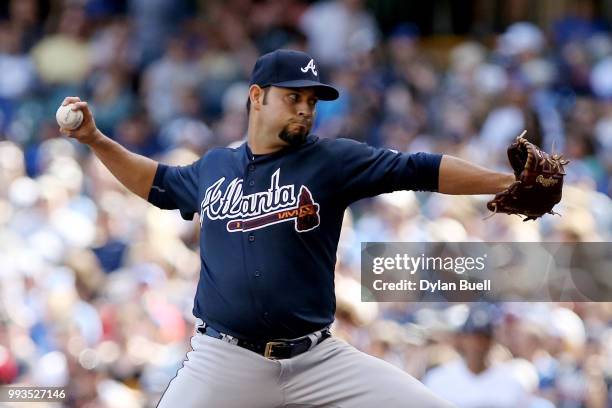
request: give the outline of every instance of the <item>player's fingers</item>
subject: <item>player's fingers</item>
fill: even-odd
[[[71,131],[62,127],[59,127],[59,130],[62,135],[69,137],[73,137],[73,135]]]
[[[70,96],[63,99],[62,106],[65,106],[69,104],[78,102],[80,101],[80,97]]]
[[[87,108],[88,110],[88,103],[85,101],[80,101],[74,103],[71,109],[74,111],[80,110],[85,111]]]
[[[74,111],[76,111],[80,110],[83,114],[85,121],[90,121],[88,120],[92,119],[92,114],[86,101],[81,101],[74,103],[74,104],[71,109]]]

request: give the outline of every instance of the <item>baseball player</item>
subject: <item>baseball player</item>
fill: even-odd
[[[321,82],[317,62],[303,51],[279,50],[259,57],[252,72],[248,97],[248,140],[237,148],[214,148],[189,166],[170,167],[130,152],[98,131],[86,102],[71,96],[63,101],[84,113],[84,123],[74,131],[61,131],[89,146],[120,182],[136,194],[162,209],[178,209],[185,220],[199,213],[201,270],[193,310],[198,324],[187,357],[160,400],[158,407],[233,407],[240,408],[309,407],[371,408],[376,407],[450,407],[408,374],[345,343],[329,334],[335,311],[334,268],[343,215],[348,205],[360,199],[398,190],[422,190],[453,194],[494,194],[504,190],[515,181],[514,175],[495,172],[447,155],[420,153],[409,154],[373,147],[347,139],[322,139],[310,133],[318,100],[334,100],[340,95],[334,87]]]

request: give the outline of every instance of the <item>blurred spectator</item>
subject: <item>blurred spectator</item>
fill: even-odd
[[[186,39],[181,37],[174,37],[169,40],[163,57],[151,64],[143,74],[143,95],[145,99],[145,104],[154,122],[159,125],[172,118],[178,113],[181,102],[180,97],[185,88],[199,87],[202,79],[201,72],[191,53]]]
[[[553,29],[554,38],[561,46],[571,41],[575,41],[580,42],[588,39],[600,32],[604,32],[610,29],[610,25],[598,15],[596,8],[595,2],[589,1],[572,0],[566,14],[554,24]]]
[[[60,16],[57,30],[54,34],[45,37],[34,46],[31,53],[34,60],[41,80],[47,85],[79,85],[85,80],[91,65],[91,55],[89,45],[85,38],[87,25],[86,13],[81,7],[71,7],[65,9]]]
[[[6,23],[0,23],[0,70],[4,73],[0,79],[0,98],[7,99],[16,99],[24,97],[34,87],[35,75],[34,65],[28,55],[21,52],[21,48],[19,43],[18,32]]]
[[[182,1],[178,2],[171,0],[127,0],[127,6],[128,14],[134,22],[135,38],[136,46],[142,53],[142,58],[141,62],[144,66],[157,59],[161,56],[160,49],[160,45],[164,45],[167,39],[175,34],[176,27],[180,25],[185,18],[193,11],[193,1]]]
[[[142,155],[149,156],[153,156],[161,150],[154,128],[145,112],[137,112],[118,123],[116,137],[117,141],[130,150]]]
[[[332,0],[321,2],[314,2],[303,15],[301,21],[301,27],[309,41],[309,50],[322,64],[333,65],[340,65],[348,63],[354,55],[367,53],[374,49],[378,42],[378,29],[375,21],[369,12],[365,9],[363,0]]]
[[[486,307],[476,307],[471,311],[457,336],[457,350],[461,356],[460,360],[450,362],[432,370],[424,379],[424,383],[438,395],[461,408],[473,408],[485,406],[493,408],[529,407],[528,394],[520,382],[513,376],[510,365],[506,362],[495,361],[493,333],[493,312]]]
[[[43,34],[40,2],[36,0],[9,0],[8,13],[11,27],[18,36],[18,47],[20,52],[28,52],[35,43],[39,41]]]

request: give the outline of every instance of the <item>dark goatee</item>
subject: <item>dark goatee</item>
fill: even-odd
[[[298,146],[304,144],[307,138],[308,131],[289,131],[286,126],[279,134],[279,138],[287,143],[292,146]]]

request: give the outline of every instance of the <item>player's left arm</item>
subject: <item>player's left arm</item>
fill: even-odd
[[[459,158],[447,155],[443,155],[440,165],[439,172],[439,180],[438,191],[445,194],[464,195],[489,194],[495,194],[506,189],[511,184],[515,181],[515,176],[510,173],[503,173],[490,170]]]

